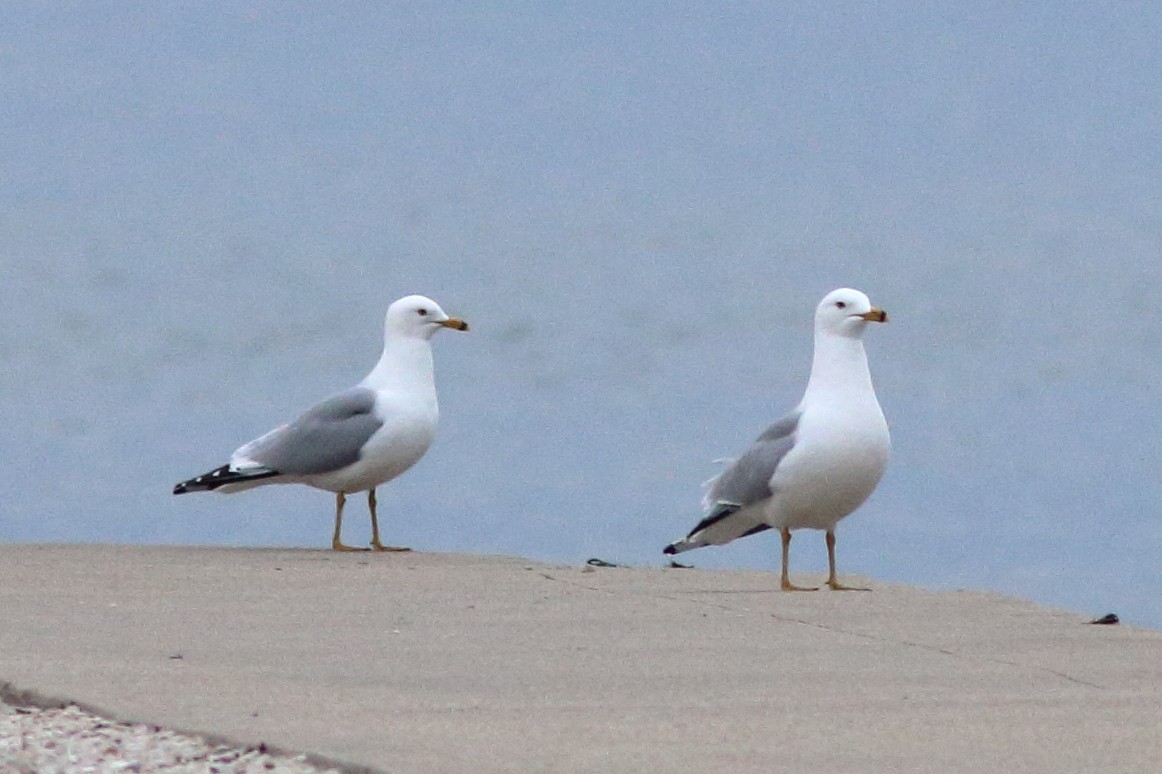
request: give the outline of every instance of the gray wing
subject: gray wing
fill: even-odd
[[[744,508],[771,496],[770,481],[778,465],[794,445],[794,441],[801,413],[797,410],[772,425],[759,436],[746,451],[709,484],[704,503],[708,509],[713,509],[716,504],[729,504]]]
[[[232,457],[231,467],[260,467],[285,475],[309,475],[333,471],[356,462],[361,457],[361,449],[383,423],[374,414],[375,393],[367,388],[355,387],[324,400],[294,420],[239,448]]]
[[[706,516],[682,539],[668,545],[663,552],[667,554],[675,554],[708,545],[719,545],[769,529],[760,512],[749,508],[773,495],[769,483],[780,462],[793,447],[800,415],[797,409],[765,430],[739,458],[731,463],[719,476],[709,482],[704,502]]]

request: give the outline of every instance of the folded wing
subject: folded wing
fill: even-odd
[[[799,420],[799,412],[795,411],[767,428],[740,457],[732,462],[716,477],[707,483],[707,490],[703,503],[707,515],[696,525],[686,537],[667,546],[663,553],[674,554],[708,545],[720,545],[770,528],[762,520],[764,503],[772,496],[770,482],[780,462],[793,447]]]

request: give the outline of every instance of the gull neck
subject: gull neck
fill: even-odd
[[[875,397],[865,350],[860,337],[840,335],[827,331],[817,331],[815,338],[812,369],[806,390],[804,400],[823,394],[843,393],[848,395],[864,393]]]
[[[429,391],[434,394],[434,370],[431,346],[428,340],[415,337],[397,337],[387,336],[379,362],[362,382],[362,386],[378,391]]]

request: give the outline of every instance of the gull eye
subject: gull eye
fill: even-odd
[[[420,316],[427,316],[428,314],[428,310],[424,308],[421,308],[417,310],[417,312]]]
[[[846,302],[841,301],[837,301],[836,303],[836,307],[840,309],[845,309],[847,305]]]

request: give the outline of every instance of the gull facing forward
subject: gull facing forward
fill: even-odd
[[[719,545],[772,528],[780,531],[782,543],[781,589],[791,591],[816,590],[791,584],[788,570],[791,531],[805,528],[825,531],[829,565],[828,586],[834,590],[866,590],[842,585],[837,578],[835,556],[835,526],[870,497],[886,469],[890,448],[889,430],[873,389],[862,338],[868,322],[886,323],[888,314],[872,305],[865,293],[843,287],[826,295],[816,309],[813,365],[805,393],[797,408],[763,432],[751,446],[708,484],[703,504],[707,514],[686,537],[665,547],[664,554],[674,554],[708,545]]]
[[[270,484],[299,483],[336,493],[336,508],[332,548],[340,551],[361,550],[343,544],[340,538],[343,510],[348,493],[367,491],[372,531],[371,548],[378,551],[407,550],[381,544],[377,514],[376,487],[401,475],[422,457],[434,439],[438,414],[430,338],[443,327],[466,332],[468,325],[459,318],[449,317],[434,300],[413,294],[391,304],[386,313],[383,353],[373,371],[358,385],[322,401],[291,422],[277,428],[235,450],[228,464],[174,486],[173,494],[218,490],[229,493]]]

